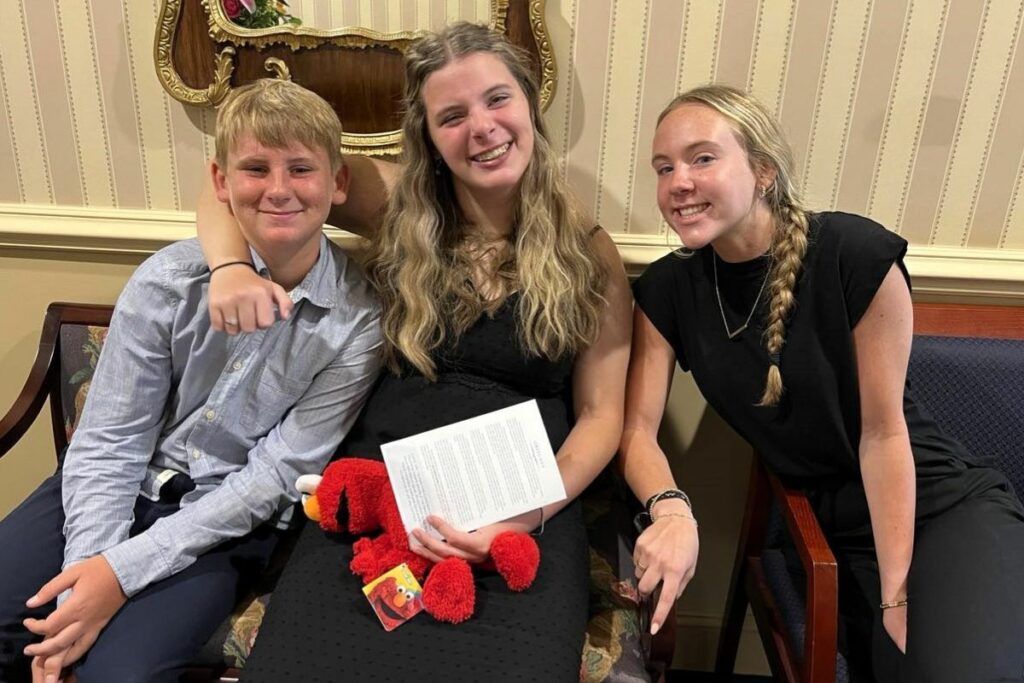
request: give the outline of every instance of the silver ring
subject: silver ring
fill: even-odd
[[[236,328],[239,324],[237,320],[225,320],[225,325],[236,326]]]
[[[639,563],[640,562],[635,562],[636,567],[640,570],[641,573],[647,572],[646,571],[648,567]]]

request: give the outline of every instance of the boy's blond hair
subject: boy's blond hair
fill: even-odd
[[[311,149],[322,148],[327,152],[332,172],[337,172],[343,163],[340,149],[342,126],[335,111],[322,97],[291,81],[267,78],[258,80],[233,90],[219,109],[216,122],[215,153],[217,164],[225,169],[228,154],[242,138],[250,135],[259,143],[268,147],[281,148],[297,142]]]

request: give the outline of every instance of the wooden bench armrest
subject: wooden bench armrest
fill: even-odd
[[[804,680],[809,681],[825,680],[835,675],[835,656],[837,645],[838,615],[838,585],[836,561],[807,497],[801,491],[786,487],[775,475],[767,474],[775,498],[779,503],[779,508],[798,553],[806,575],[806,603],[804,657]]]
[[[0,457],[6,454],[20,439],[35,420],[47,398],[54,379],[53,374],[59,370],[55,357],[60,323],[58,315],[50,307],[45,316],[40,341],[35,359],[30,369],[28,377],[21,391],[10,408],[0,421]]]

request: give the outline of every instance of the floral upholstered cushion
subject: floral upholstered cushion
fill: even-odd
[[[60,350],[61,396],[64,418],[65,433],[69,441],[80,419],[85,400],[108,329],[104,326],[64,325],[60,329],[59,346]]]
[[[634,683],[650,680],[646,667],[647,655],[641,640],[639,614],[639,600],[632,559],[633,542],[637,536],[632,524],[634,505],[620,480],[606,472],[587,491],[582,499],[590,546],[590,613],[581,666],[581,681],[592,683],[603,681],[614,683]]]

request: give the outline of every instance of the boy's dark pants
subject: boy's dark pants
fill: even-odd
[[[223,544],[200,556],[196,562],[181,572],[150,586],[131,598],[113,618],[75,670],[79,683],[118,681],[122,683],[176,681],[182,669],[230,613],[245,587],[264,569],[280,535],[264,525],[245,537]],[[0,524],[0,683],[29,680],[30,659],[21,654],[25,646],[40,639],[23,627],[22,620],[28,617],[44,618],[55,609],[55,602],[34,611],[25,607],[26,600],[61,571],[64,547],[61,476],[59,472],[48,479]],[[178,503],[153,501],[138,497],[131,535],[141,533],[158,519],[176,512]]]

